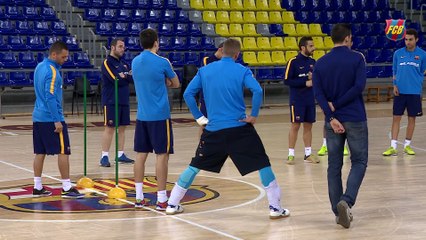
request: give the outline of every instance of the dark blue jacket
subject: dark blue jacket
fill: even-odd
[[[335,47],[328,53],[319,59],[316,63],[313,74],[313,86],[316,99],[323,110],[326,117],[325,121],[330,121],[331,116],[342,122],[357,122],[366,121],[366,113],[362,94],[366,84],[366,68],[364,56],[360,53],[352,50],[345,46]],[[327,102],[332,102],[336,112],[332,112]]]
[[[118,101],[119,105],[129,105],[129,83],[133,82],[132,76],[128,74],[131,69],[129,65],[125,62],[120,59],[117,59],[109,55],[103,63],[101,68],[102,76],[102,105],[115,104],[115,89],[114,82],[117,77],[118,81]],[[118,73],[123,73],[125,76],[125,78],[121,78]]]

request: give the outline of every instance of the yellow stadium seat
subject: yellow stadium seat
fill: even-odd
[[[219,23],[230,23],[229,12],[227,11],[218,11],[216,14],[216,21]]]
[[[298,49],[298,44],[295,37],[285,37],[284,40],[284,44],[285,50],[298,50],[299,48]]]
[[[229,0],[217,0],[217,5],[218,9],[223,10],[229,10],[230,8],[230,4]]]
[[[253,37],[244,37],[243,40],[243,45],[245,50],[258,50],[258,45],[257,47],[256,39]]]
[[[296,29],[294,24],[283,24],[283,31],[284,33],[289,35],[290,36],[297,36],[297,34]]]
[[[231,11],[230,14],[230,21],[233,23],[240,23],[240,24],[244,23],[243,15],[241,11]]]
[[[243,1],[241,0],[230,0],[230,6],[231,10],[237,10],[239,11],[244,10]]]
[[[313,54],[313,58],[316,60],[317,60],[321,57],[325,55],[325,51],[321,50],[315,50]]]
[[[259,36],[261,35],[257,33],[256,30],[255,24],[243,24],[243,32],[245,36]]]
[[[203,0],[190,0],[190,4],[191,8],[198,10],[202,10],[204,9]]]
[[[282,19],[284,23],[296,23],[297,21],[295,20],[293,12],[285,11],[283,11],[282,14]]]
[[[244,47],[244,45],[243,45],[241,37],[231,37],[231,38],[239,41],[241,45],[241,50],[245,50]]]
[[[217,7],[216,0],[204,0],[204,10],[217,10]]]
[[[256,17],[257,23],[263,23],[267,24],[270,23],[269,15],[268,12],[264,11],[260,11],[256,12]]]
[[[256,0],[256,6],[257,10],[269,10],[269,7],[268,0]]]
[[[244,0],[244,10],[248,11],[249,10],[253,11],[256,10],[257,10],[256,7],[255,0]]]
[[[258,65],[256,54],[255,52],[243,52],[243,61],[248,64],[253,66]]]
[[[243,30],[241,24],[230,24],[229,27],[229,33],[230,31],[231,35],[236,36],[245,36],[245,33],[244,35]]]
[[[215,27],[216,34],[223,36],[230,36],[230,31],[229,33],[228,25],[226,24],[216,24]]]
[[[255,13],[252,11],[244,11],[243,14],[244,23],[257,23],[257,21]]]
[[[273,12],[269,12],[269,17],[270,23],[276,23],[280,24],[285,22],[282,19],[281,12],[277,11],[271,11]]]
[[[309,24],[309,32],[311,36],[322,36],[327,35],[322,32],[321,25],[319,24]]]
[[[281,4],[281,0],[269,0],[269,10],[282,10]]]
[[[296,24],[296,29],[297,35],[302,36],[310,36],[310,34],[309,29],[307,24]]]
[[[324,45],[326,49],[330,49],[334,47],[334,44],[330,36],[326,36],[324,39]]]
[[[325,48],[324,44],[323,39],[322,37],[311,37],[313,38],[313,42],[316,49],[325,49]]]
[[[286,51],[285,54],[285,59],[288,61],[292,58],[297,56],[298,55],[298,51]]]
[[[259,51],[257,54],[257,58],[259,65],[273,65],[271,58],[270,52],[268,51]]]
[[[284,65],[286,64],[286,60],[284,54],[284,52],[282,51],[272,51],[271,56],[272,63],[275,65]]]
[[[283,43],[283,38],[281,37],[271,37],[271,48],[274,50],[281,50],[285,49],[284,42]]]
[[[268,37],[258,37],[257,40],[257,46],[259,50],[271,50],[271,45]]]
[[[217,22],[216,18],[215,13],[214,11],[203,11],[203,21],[209,23],[215,23]]]

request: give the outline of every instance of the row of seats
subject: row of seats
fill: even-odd
[[[297,56],[298,52],[299,51],[271,51],[273,52],[265,51],[252,52],[250,51],[244,51],[243,54],[243,58],[244,62],[245,62],[251,66],[262,66],[266,65],[269,66],[284,65],[288,62],[287,61],[296,56]],[[318,51],[314,51],[314,59],[317,59],[325,54],[325,51],[321,50],[316,50]]]
[[[21,72],[0,72],[0,87],[18,87],[33,86],[34,78],[34,72]],[[63,85],[67,86],[74,85],[75,79],[79,78],[83,78],[83,75],[86,74],[87,80],[92,85],[97,85],[101,78],[101,73],[98,71],[89,71],[85,72],[77,71],[72,71],[70,72],[63,72],[62,75],[63,81]]]
[[[42,20],[40,19],[49,20],[57,20],[57,18],[54,9],[51,7],[47,7],[25,6],[16,6],[10,5],[4,7],[0,6],[0,19],[4,19],[21,20],[25,19],[32,20]]]
[[[194,64],[198,66],[199,67],[203,66],[203,61],[204,57],[212,56],[211,55],[215,52],[211,51],[192,51],[170,52],[166,52],[163,50],[161,50],[160,55],[169,59],[172,63],[174,67],[177,67],[182,66],[188,64]],[[130,51],[126,51],[124,55],[123,56],[123,60],[129,63],[133,60],[134,57],[138,55],[141,51],[134,52]]]
[[[65,42],[71,51],[82,51],[78,44],[76,38],[73,36],[65,36],[61,37],[57,36],[44,36],[34,35],[23,37],[25,36],[14,36],[12,35],[5,37],[0,36],[0,51],[17,50],[45,51],[56,41],[61,40]]]
[[[30,35],[38,34],[43,35],[68,35],[68,33],[64,22],[60,21],[29,21],[23,20],[25,21],[20,21],[0,20],[0,34],[8,34],[13,35],[17,34]]]
[[[190,0],[190,4],[191,8],[199,10],[247,10],[255,11],[276,10],[282,10],[281,4],[280,0],[223,0]]]
[[[44,0],[0,0],[0,5],[3,6],[15,5],[28,6],[41,6],[39,7],[47,6],[46,1]]]
[[[137,22],[177,22],[175,21],[184,22],[189,22],[188,12],[180,10],[169,10],[171,9],[162,10],[148,9],[150,10],[138,9],[107,9],[93,8],[89,8],[84,10],[83,19],[90,21],[101,21],[105,22],[112,21]]]
[[[256,11],[258,12],[250,11],[216,11],[218,12],[212,11],[203,11],[203,21],[209,23],[241,23],[239,24],[246,23],[296,23],[293,12],[283,11],[269,11],[271,12],[263,11]]]
[[[122,9],[120,8],[129,9],[139,8],[146,9],[177,9],[178,5],[176,0],[74,0],[73,5],[80,8],[115,8]]]
[[[301,38],[291,37],[270,37],[272,38],[264,37],[246,37],[242,38],[238,37],[232,37],[238,40],[242,43],[242,50],[256,51],[267,50],[299,50],[298,43]],[[331,49],[334,45],[330,36],[323,37],[313,37],[314,45],[316,49],[327,50]]]
[[[41,62],[47,55],[44,53],[38,53],[36,57],[33,52],[21,52],[17,56],[15,52],[0,52],[0,68],[35,68],[38,62]],[[61,66],[64,68],[93,68],[93,66],[90,62],[87,53],[83,52],[78,52],[69,55],[68,60]]]
[[[97,22],[96,25],[96,33],[100,35],[107,35],[126,36],[131,35],[138,36],[141,30],[148,28],[154,29],[161,34],[171,35],[166,33],[175,33],[172,35],[182,36],[190,35],[193,36],[202,36],[203,34],[202,29],[203,25],[194,23],[181,23],[173,24],[167,23],[163,24],[155,23],[128,23],[118,22],[114,23],[108,22]]]
[[[373,10],[371,11],[301,11],[295,12],[294,18],[300,22],[309,23],[340,23],[344,22],[351,23],[369,23],[384,22],[388,19],[401,19],[405,18],[405,17],[402,11],[391,11],[387,10],[379,11]]]
[[[405,45],[404,41],[393,41],[386,38],[386,37],[382,35],[380,36],[364,36],[366,37],[353,36],[352,41],[353,39],[353,48],[356,49],[386,49],[401,48],[405,46]]]
[[[387,0],[286,0],[282,2],[282,7],[288,10],[295,11],[354,11],[358,11],[385,10],[390,8],[389,1]]]
[[[173,36],[175,37],[160,36],[159,39],[160,49],[167,51],[192,50],[192,51],[211,50],[216,50],[216,45],[213,38],[209,37],[185,37]],[[139,37],[125,37],[124,40],[126,48],[130,50],[138,50],[138,51],[142,50],[140,43]],[[108,40],[108,47],[110,42],[112,40]],[[113,38],[108,38],[111,39]]]

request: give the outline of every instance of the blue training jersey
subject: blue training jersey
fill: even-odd
[[[118,78],[118,105],[129,105],[129,97],[130,93],[129,89],[129,85],[133,80],[131,75],[129,74],[130,68],[127,63],[122,60],[109,55],[104,61],[101,67],[102,79],[102,105],[115,105],[115,82]],[[123,78],[119,77],[121,72],[125,77]]]
[[[252,109],[251,116],[257,117],[259,112],[262,101],[262,89],[250,69],[236,62],[231,57],[223,57],[221,60],[213,62],[199,69],[198,73],[192,80],[185,91],[184,96],[186,102],[195,119],[199,118],[203,115],[197,107],[195,97],[200,90],[203,90],[209,122],[205,128],[209,131],[217,131],[222,129],[242,126],[247,123],[239,121],[246,117],[246,107],[244,101],[244,88],[248,88],[253,93],[252,102]]]
[[[170,118],[170,106],[168,96],[168,92],[166,84],[166,78],[174,78],[176,75],[169,60],[154,53],[148,50],[145,50],[133,59],[132,63],[133,77],[138,102],[137,115],[137,120],[144,121],[156,121],[168,119]]]
[[[63,111],[62,104],[62,87],[63,81],[61,76],[60,71],[61,66],[54,61],[46,58],[38,64],[35,70],[34,75],[34,87],[36,98],[35,104],[33,112],[32,117],[33,122],[57,122],[64,121]]]
[[[404,94],[416,94],[421,95],[423,87],[424,73],[426,70],[426,52],[417,46],[413,51],[408,51],[405,47],[395,51],[393,58],[393,67],[394,85],[398,86],[399,93]]]

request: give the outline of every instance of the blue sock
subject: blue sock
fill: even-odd
[[[262,184],[264,187],[268,187],[270,183],[274,180],[275,180],[275,177],[270,166],[263,168],[259,170],[259,173]]]
[[[190,166],[185,170],[183,171],[178,180],[177,183],[180,187],[187,189],[190,187],[195,177],[198,173],[200,170],[197,168]]]

